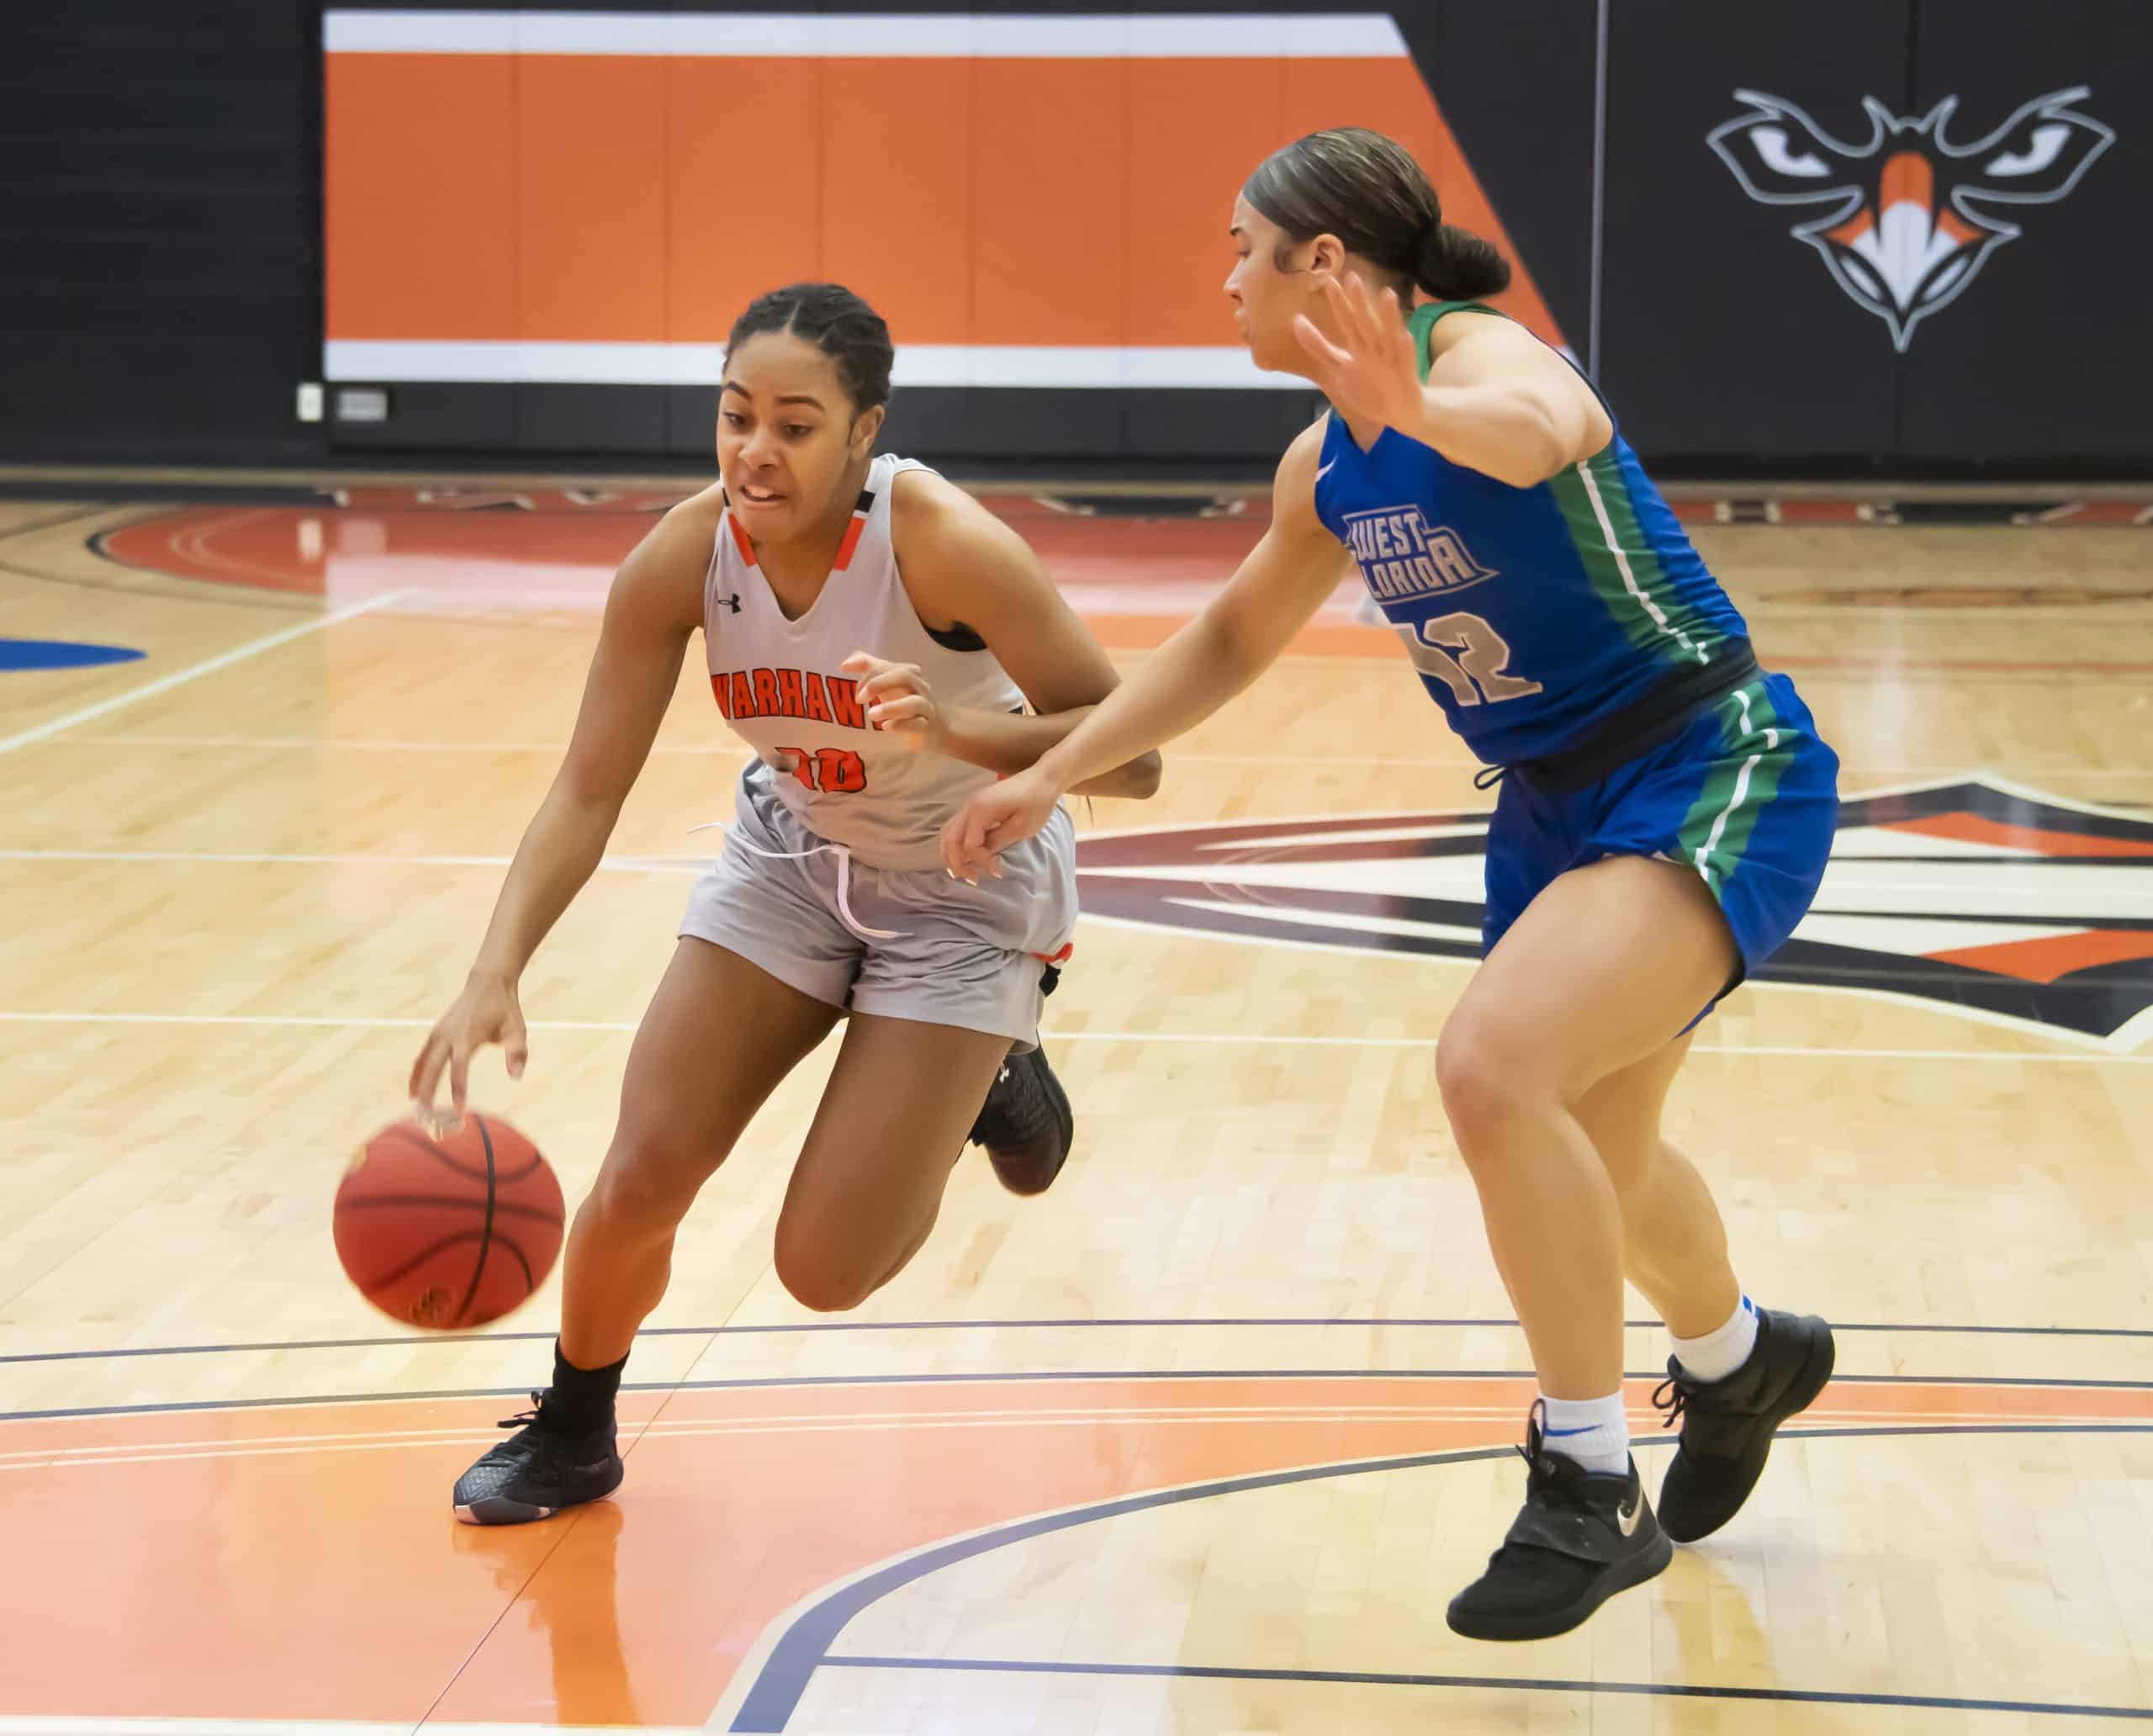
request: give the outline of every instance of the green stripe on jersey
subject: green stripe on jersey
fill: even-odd
[[[1706,662],[1712,634],[1680,600],[1637,516],[1628,485],[1611,446],[1554,480],[1574,484],[1577,505],[1558,491],[1574,541],[1603,599],[1621,620],[1633,643],[1685,661]]]
[[[1563,516],[1574,549],[1595,595],[1634,649],[1662,655],[1662,648],[1680,649],[1653,619],[1641,595],[1632,590],[1609,544],[1584,478],[1584,466],[1571,466],[1556,474],[1547,483]]]

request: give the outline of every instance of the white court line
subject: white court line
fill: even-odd
[[[130,734],[74,736],[66,745],[114,748],[288,750],[328,749],[393,752],[564,754],[567,738],[551,740],[447,740],[418,738],[218,734]],[[754,750],[732,741],[704,744],[653,744],[652,756],[747,759]]]
[[[370,852],[316,853],[0,849],[0,861],[129,862],[241,865],[278,865],[426,867],[435,866],[505,868],[513,859],[505,855],[385,855]],[[711,864],[713,853],[675,857],[606,856],[598,865],[602,871],[642,873],[699,873]]]
[[[1269,1417],[1289,1421],[1325,1421],[1366,1416],[1383,1418],[1515,1416],[1515,1406],[1462,1405],[1440,1402],[1424,1405],[1294,1405],[1180,1406],[1167,1405],[1017,1407],[932,1411],[863,1410],[844,1412],[769,1413],[731,1418],[653,1420],[637,1429],[636,1438],[726,1432],[742,1428],[928,1424],[952,1421],[1148,1420],[1156,1417]],[[166,1454],[196,1455],[206,1451],[245,1452],[400,1444],[431,1445],[491,1442],[498,1438],[495,1428],[458,1427],[295,1434],[226,1440],[198,1439],[158,1442],[106,1442],[90,1446],[0,1453],[0,1466],[106,1458],[114,1455],[147,1458]],[[1376,1374],[1370,1379],[1420,1379],[1408,1370],[1395,1376]],[[1653,1413],[1640,1410],[1638,1416],[1650,1421]]]
[[[337,865],[359,869],[506,869],[513,860],[510,855],[375,852],[241,851],[0,847],[0,863],[298,866]],[[1402,934],[1436,934],[1450,939],[1479,942],[1479,925],[1433,925],[1399,918],[1289,912],[1288,915],[1304,925],[1346,935],[1374,930]],[[1388,828],[1302,833],[1295,840],[1301,844],[1346,841],[1368,843],[1446,837],[1479,839],[1487,829],[1485,814],[1474,812],[1450,825],[1410,824]],[[600,858],[599,872],[694,877],[708,870],[720,849],[715,843],[702,851],[676,855],[610,855]],[[1362,949],[1349,942],[1303,942],[1293,938],[1198,929],[1186,931],[1186,939],[1309,945],[1357,954]],[[1891,894],[1900,901],[1956,896],[1963,890],[1953,879],[1894,878]],[[1158,871],[1145,866],[1087,865],[1079,860],[1076,875],[1138,879]],[[1196,896],[1193,879],[1189,892],[1172,901],[1198,909],[1241,914],[1243,904]],[[1146,920],[1079,911],[1085,919],[1110,927],[1143,929],[1156,926]],[[1086,835],[1103,839],[1145,835],[1145,828]],[[1214,851],[1241,849],[1242,843],[1204,844]],[[730,820],[708,822],[709,828],[729,828]],[[1368,816],[1340,816],[1340,824]],[[1949,876],[1956,859],[1938,871]]]
[[[385,752],[563,754],[567,740],[451,740],[418,738],[200,734],[76,735],[63,744],[69,746],[156,749],[184,749],[299,751],[329,749]],[[1341,754],[1271,754],[1182,751],[1165,749],[1172,763],[1263,765],[1329,765],[1340,763]],[[2014,768],[2022,774],[2106,780],[2153,778],[2153,766],[2092,769],[2060,760],[2018,763]],[[1461,756],[1373,756],[1354,754],[1351,763],[1378,768],[1480,770],[1484,762]],[[654,744],[651,757],[745,760],[753,751],[727,741],[707,744]],[[1862,771],[1879,776],[1958,776],[1966,775],[1962,763],[1888,765],[1865,762]]]
[[[399,590],[314,617],[136,687],[0,739],[0,755],[45,739],[92,720],[362,615],[386,607],[412,595],[408,590]],[[0,1725],[0,1736],[6,1736],[4,1725]]]
[[[381,1722],[376,1723],[262,1719],[39,1716],[0,1715],[0,1736],[394,1736],[394,1733],[415,1733],[420,1726],[415,1722]],[[431,1727],[447,1732],[458,1727],[444,1723]]]
[[[1515,1405],[1455,1406],[1373,1406],[1330,1410],[1125,1410],[1076,1412],[921,1415],[881,1412],[854,1420],[716,1422],[665,1430],[664,1438],[839,1432],[903,1432],[1017,1427],[1072,1427],[1367,1423],[1488,1423],[1505,1432],[1515,1426]],[[0,1464],[0,1475],[8,1472],[289,1456],[319,1451],[347,1452],[456,1445],[454,1439],[383,1437],[373,1439],[324,1436],[299,1444],[272,1446],[244,1442],[212,1443],[190,1448],[130,1449],[116,1444],[100,1451],[68,1449]],[[1927,1410],[1830,1410],[1813,1409],[1805,1415],[1811,1425],[1976,1425],[2032,1421],[2063,1426],[2143,1421],[2143,1417],[2129,1413],[2029,1413],[2001,1410],[1941,1412]],[[1632,1412],[1633,1432],[1642,1432],[1653,1419],[1651,1412]],[[460,1437],[465,1445],[481,1445],[494,1437],[471,1431]]]
[[[2063,1051],[1969,1051],[1781,1045],[1697,1045],[1690,1052],[1703,1055],[1999,1063],[2153,1066],[2153,1054]],[[149,1026],[156,1025],[428,1029],[436,1021],[419,1017],[8,1011],[0,1009],[0,1024]],[[1219,1045],[1385,1048],[1436,1051],[1434,1036],[1325,1035],[1280,1033],[1042,1029],[1040,1035],[1061,1042],[1084,1041]],[[635,1020],[526,1020],[530,1030],[632,1034],[640,1027]]]
[[[346,1722],[233,1717],[211,1718],[0,1715],[0,1736],[563,1736],[563,1726],[546,1723],[500,1723],[446,1721],[430,1717],[423,1721]],[[574,1736],[707,1736],[702,1726],[657,1725],[625,1726],[576,1725]]]
[[[888,1413],[865,1424],[852,1421],[716,1424],[672,1432],[668,1438],[807,1433],[901,1432],[1020,1427],[1092,1427],[1125,1426],[1335,1424],[1340,1422],[1486,1422],[1509,1431],[1516,1426],[1515,1405],[1467,1410],[1391,1409],[1270,1416],[1201,1411],[1105,1412],[1094,1416],[1002,1416],[976,1418],[922,1418]],[[135,1463],[145,1464],[299,1455],[315,1451],[360,1452],[422,1447],[431,1449],[455,1442],[429,1440],[339,1441],[325,1438],[315,1444],[257,1448],[244,1442],[220,1443],[185,1451],[131,1452],[118,1446],[98,1454],[52,1454],[24,1463],[0,1463],[0,1473]],[[496,1437],[472,1432],[463,1437],[464,1445],[483,1445]]]

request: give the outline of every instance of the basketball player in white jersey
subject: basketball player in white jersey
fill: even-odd
[[[1041,1001],[1076,918],[1072,826],[1065,812],[976,887],[943,871],[938,834],[970,795],[1058,743],[1117,683],[1105,655],[1013,531],[928,468],[873,451],[888,398],[893,349],[883,320],[838,285],[797,284],[758,299],[729,336],[716,438],[721,482],[668,513],[619,569],[565,762],[518,849],[467,987],[427,1039],[411,1074],[414,1098],[429,1111],[445,1068],[460,1113],[473,1051],[497,1041],[519,1077],[527,1049],[516,983],[539,943],[596,866],[674,691],[690,634],[702,629],[717,706],[758,754],[743,775],[722,854],[691,892],[676,952],[632,1044],[613,1144],[569,1233],[553,1379],[516,1434],[485,1454],[454,1486],[456,1512],[469,1523],[521,1523],[611,1493],[622,1481],[613,1405],[633,1335],[665,1291],[677,1225],[772,1088],[849,1014],[839,1054],[793,1172],[775,1232],[775,1267],[788,1289],[810,1309],[850,1310],[902,1270],[930,1232],[952,1165],[968,1138],[982,1144],[1013,1191],[1038,1192],[1051,1180],[1070,1145],[1069,1106],[1036,1048]],[[1082,786],[1089,793],[1147,797],[1157,785],[1159,758],[1149,754]]]

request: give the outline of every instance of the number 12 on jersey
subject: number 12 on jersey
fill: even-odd
[[[1542,684],[1506,673],[1511,651],[1507,643],[1486,619],[1467,612],[1455,612],[1418,623],[1392,623],[1405,644],[1415,667],[1423,675],[1447,685],[1461,706],[1471,707],[1541,693]]]

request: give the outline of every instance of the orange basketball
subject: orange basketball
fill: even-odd
[[[563,1235],[563,1197],[552,1168],[527,1138],[500,1120],[472,1113],[452,1130],[431,1130],[411,1119],[392,1124],[370,1139],[338,1186],[334,1210],[335,1246],[346,1275],[371,1303],[399,1321],[436,1331],[471,1327],[498,1319],[522,1304],[545,1278],[558,1255]]]

